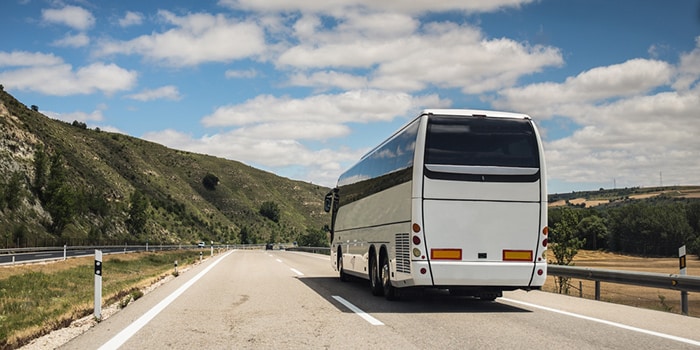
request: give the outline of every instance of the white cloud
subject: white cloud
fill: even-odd
[[[609,66],[595,68],[581,73],[574,77],[569,77],[562,83],[547,82],[534,84],[523,87],[508,88],[499,92],[500,98],[493,103],[496,108],[508,108],[516,110],[526,111],[541,118],[547,118],[559,114],[570,115],[582,104],[590,102],[597,102],[615,98],[643,94],[657,87],[667,85],[671,80],[674,74],[674,68],[666,62],[654,60],[638,59],[633,59],[622,63]]]
[[[75,6],[66,6],[59,9],[42,9],[42,20],[51,23],[65,25],[78,30],[86,30],[92,27],[95,23],[95,18],[89,11],[81,7]]]
[[[225,77],[229,79],[244,78],[254,78],[258,75],[258,71],[254,69],[249,69],[245,70],[226,70],[225,73]]]
[[[188,66],[200,64],[206,62],[228,62],[238,59],[250,57],[263,53],[265,49],[264,32],[256,23],[227,18],[223,14],[213,15],[202,13],[188,15],[180,17],[170,12],[160,10],[159,17],[167,24],[175,27],[164,32],[145,35],[126,41],[104,41],[93,54],[99,57],[116,54],[138,54],[157,62],[163,62],[175,66]]]
[[[138,25],[142,24],[144,16],[141,13],[137,12],[127,11],[124,16],[118,20],[118,24],[122,27],[126,27]]]
[[[48,65],[44,64],[0,72],[0,79],[6,87],[13,89],[28,90],[50,95],[64,96],[76,94],[91,94],[99,91],[109,95],[118,91],[131,89],[137,79],[137,73],[120,67],[114,64],[107,64],[98,62],[74,70],[72,66],[64,63]],[[39,57],[33,56],[46,64],[45,57]]]
[[[55,46],[66,47],[82,47],[86,46],[90,43],[90,39],[87,35],[83,33],[73,35],[68,34],[63,38],[55,41],[51,44]]]
[[[0,51],[0,67],[7,66],[13,67],[30,66],[46,66],[62,64],[63,60],[53,54],[34,53],[23,51],[4,52]]]
[[[144,90],[138,93],[125,96],[128,98],[141,101],[149,101],[162,99],[169,100],[180,100],[181,96],[179,92],[177,86],[169,85],[154,89],[150,89]]]
[[[319,1],[297,0],[220,0],[219,4],[236,9],[244,9],[263,12],[288,12],[293,11],[310,12],[341,13],[350,9],[361,8],[370,11],[385,11],[407,13],[432,12],[439,12],[451,10],[459,10],[467,12],[489,12],[508,7],[516,7],[533,1],[531,0],[481,0],[469,1],[457,0],[439,1],[429,0],[395,1],[357,0],[335,0]]]
[[[564,62],[558,49],[544,46],[533,46],[508,39],[486,39],[479,29],[468,25],[459,25],[452,23],[428,23],[420,27],[400,16],[393,19],[394,22],[405,23],[402,30],[391,30],[382,32],[383,28],[370,19],[349,24],[344,22],[333,28],[327,30],[320,27],[307,16],[299,19],[305,23],[295,30],[300,37],[301,43],[281,53],[276,61],[279,66],[305,70],[313,73],[295,73],[289,83],[307,86],[317,82],[322,88],[332,84],[341,88],[358,87],[361,79],[367,79],[365,86],[378,89],[408,91],[419,91],[430,86],[445,88],[460,88],[465,94],[476,94],[512,86],[520,77],[537,72],[548,66],[559,66]],[[352,70],[362,69],[363,78],[353,78]],[[312,72],[321,69],[322,73]]]
[[[341,123],[354,122],[363,123],[379,121],[388,121],[398,116],[409,114],[416,111],[423,106],[430,106],[437,107],[449,105],[450,101],[441,100],[437,95],[413,96],[408,94],[375,90],[354,90],[334,95],[326,94],[310,96],[304,99],[280,98],[268,95],[262,95],[241,104],[218,107],[212,114],[203,118],[202,123],[206,126],[238,126],[271,122],[280,122],[297,121],[327,123]]]
[[[235,130],[230,132],[196,138],[176,130],[169,129],[159,132],[153,132],[143,135],[144,139],[163,144],[169,147],[200,153],[218,156],[229,159],[240,161],[279,174],[283,169],[291,167],[301,167],[305,173],[299,174],[298,178],[303,178],[315,183],[330,186],[334,185],[341,168],[341,164],[356,161],[366,150],[354,151],[345,149],[337,150],[324,149],[313,150],[292,139],[276,139],[249,137]]]
[[[96,122],[103,121],[104,117],[101,109],[98,108],[92,112],[88,113],[82,111],[78,111],[67,113],[62,113],[47,111],[41,112],[44,114],[54,119],[61,120],[67,122],[79,121],[82,122]]]
[[[679,90],[686,90],[692,87],[692,85],[697,83],[698,79],[700,79],[700,35],[696,39],[696,45],[695,49],[688,53],[685,53],[680,56],[680,61],[678,70],[679,72],[679,76],[673,87]]]

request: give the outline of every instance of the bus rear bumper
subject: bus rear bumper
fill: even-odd
[[[529,289],[541,288],[546,279],[546,263],[518,262],[470,262],[426,261],[424,262],[414,262],[415,272],[424,267],[432,274],[432,286],[438,287],[463,286],[498,286]],[[419,278],[424,283],[428,281],[424,278]]]

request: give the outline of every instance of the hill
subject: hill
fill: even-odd
[[[40,113],[37,106],[27,107],[0,87],[0,226],[7,228],[0,233],[0,247],[138,243],[191,244],[200,241],[212,241],[222,243],[257,243],[300,240],[325,241],[325,235],[320,229],[327,221],[323,209],[323,197],[328,189],[312,184],[283,178],[238,162],[215,157],[170,149],[161,145],[121,134],[89,129],[82,123],[76,121],[71,124],[51,119]]]

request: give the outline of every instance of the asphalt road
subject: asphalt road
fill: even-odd
[[[213,257],[145,296],[65,345],[64,349],[265,349],[566,349],[700,349],[700,319],[542,292],[508,292],[494,302],[485,302],[463,297],[452,297],[441,291],[412,293],[392,302],[371,295],[365,281],[340,282],[326,256],[286,251],[245,251],[241,250]]]

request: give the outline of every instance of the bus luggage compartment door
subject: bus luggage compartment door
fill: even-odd
[[[504,286],[527,287],[530,281],[537,253],[537,247],[539,240],[540,202],[484,201],[454,200],[424,200],[424,227],[433,280],[436,286]]]

